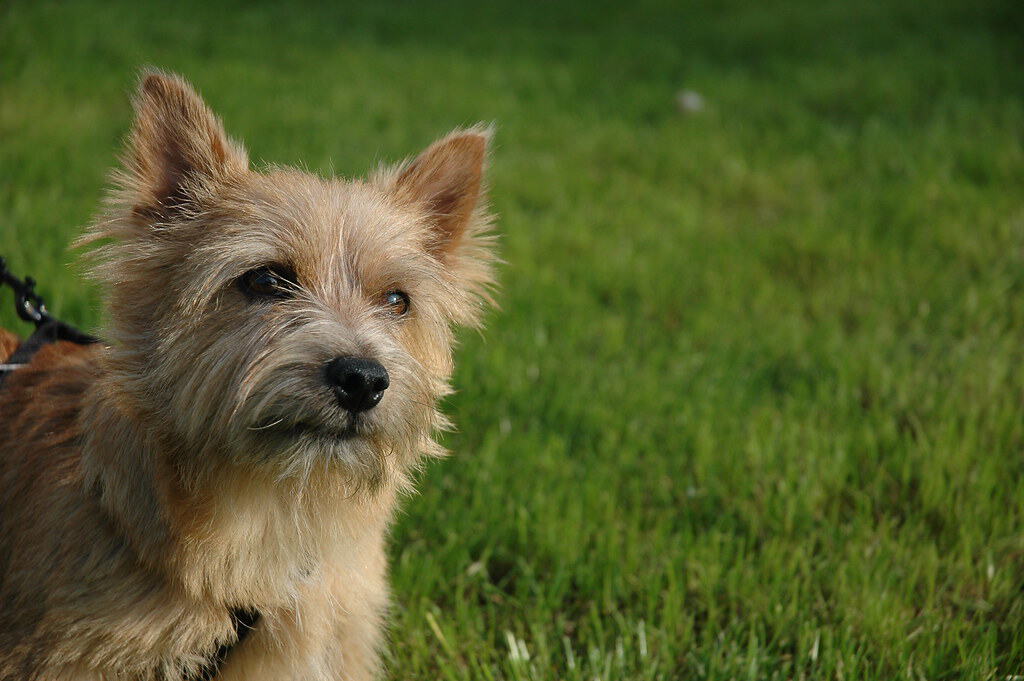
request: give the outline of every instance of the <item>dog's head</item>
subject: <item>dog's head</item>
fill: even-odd
[[[86,237],[113,239],[99,250],[98,276],[106,287],[109,382],[166,439],[174,440],[197,472],[213,457],[248,466],[269,466],[281,475],[299,475],[323,464],[340,466],[367,482],[409,464],[417,455],[439,451],[431,433],[445,422],[435,406],[447,391],[452,365],[452,325],[477,323],[491,282],[488,220],[481,187],[489,133],[481,128],[455,132],[435,143],[413,161],[378,171],[366,180],[326,179],[293,169],[250,170],[245,150],[225,135],[222,125],[188,84],[176,76],[151,71],[144,75],[135,101],[136,119],[107,216]]]

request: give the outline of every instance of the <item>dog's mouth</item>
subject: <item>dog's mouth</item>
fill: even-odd
[[[289,440],[302,439],[310,439],[340,441],[349,440],[367,435],[371,431],[367,422],[356,415],[352,415],[342,424],[327,424],[304,421],[292,421],[280,417],[266,419],[249,429],[257,433]]]

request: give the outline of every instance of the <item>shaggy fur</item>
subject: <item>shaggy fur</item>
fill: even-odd
[[[481,183],[489,134],[481,128],[455,132],[432,145],[412,162],[379,171],[366,181],[329,180],[287,168],[252,172],[245,153],[187,83],[173,75],[150,71],[143,78],[135,101],[136,119],[106,214],[80,241],[102,240],[93,272],[107,292],[103,345],[50,344],[0,387],[0,680],[76,681],[192,679],[220,646],[235,642],[231,608],[256,609],[261,621],[220,667],[216,680],[368,680],[376,674],[387,597],[385,537],[398,495],[409,489],[409,473],[423,457],[442,454],[432,435],[447,424],[435,405],[447,393],[452,364],[452,324],[476,324],[489,296],[491,254]],[[391,383],[379,405],[353,419],[324,382],[325,363],[342,356],[372,357],[386,367]],[[269,264],[294,273],[296,288],[288,297],[268,300],[248,298],[238,283],[245,273]],[[410,309],[401,316],[387,306],[387,293],[397,289],[409,295]]]

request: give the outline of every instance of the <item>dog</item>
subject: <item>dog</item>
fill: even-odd
[[[191,86],[177,75],[150,69],[142,74],[134,101],[135,119],[105,210],[77,243],[90,245],[91,273],[105,293],[101,344],[47,344],[0,386],[0,680],[13,681],[365,680],[377,676],[388,601],[386,535],[396,507],[419,463],[444,454],[435,433],[450,426],[437,405],[450,390],[454,326],[477,326],[492,301],[494,253],[484,177],[491,129],[481,126],[451,132],[410,161],[376,170],[363,180],[327,179],[287,167],[252,171],[246,154]],[[0,360],[14,350],[16,338],[0,333]]]

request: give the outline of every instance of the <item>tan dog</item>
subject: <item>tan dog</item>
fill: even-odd
[[[385,537],[397,497],[410,486],[408,474],[421,458],[442,453],[431,435],[447,423],[435,406],[449,388],[453,324],[476,324],[488,296],[491,259],[481,185],[488,133],[478,129],[452,133],[410,162],[358,181],[324,179],[291,169],[251,172],[246,156],[188,84],[171,74],[146,73],[135,101],[136,119],[109,211],[82,240],[111,239],[97,250],[96,275],[107,291],[103,345],[50,344],[0,386],[0,680],[359,680],[375,676],[387,600]],[[10,352],[11,338],[0,332],[0,346]]]

